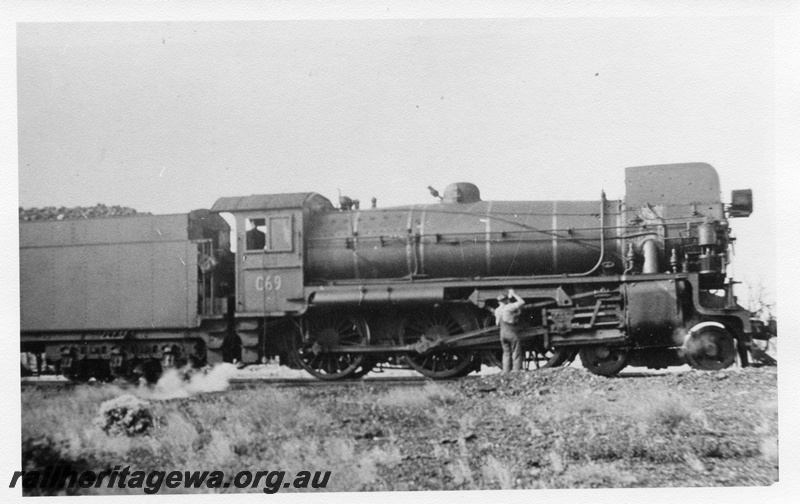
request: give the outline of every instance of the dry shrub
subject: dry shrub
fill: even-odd
[[[444,385],[436,383],[427,383],[423,389],[423,394],[431,401],[435,403],[448,405],[456,403],[460,395],[452,389]]]
[[[106,434],[114,436],[124,435],[131,436],[145,435],[153,425],[153,417],[149,403],[129,394],[103,402],[100,406],[95,422]]]
[[[641,398],[640,405],[638,413],[643,421],[650,425],[659,425],[673,430],[685,423],[690,423],[696,420],[701,421],[704,417],[702,411],[696,408],[685,398],[670,392],[662,394],[651,394]]]

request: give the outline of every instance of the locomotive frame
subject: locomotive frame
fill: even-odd
[[[282,363],[302,367],[320,379],[359,378],[378,366],[406,366],[434,379],[462,376],[486,364],[496,365],[499,342],[491,313],[498,295],[511,287],[527,301],[522,339],[529,366],[548,367],[571,362],[579,353],[584,366],[596,374],[613,375],[629,364],[658,368],[687,363],[698,369],[728,368],[738,356],[745,366],[753,337],[762,337],[750,324],[749,313],[735,302],[732,280],[726,280],[731,217],[747,217],[752,211],[751,191],[734,191],[730,205],[720,202],[717,172],[704,162],[627,168],[625,200],[585,202],[483,202],[476,186],[466,183],[451,184],[437,204],[362,210],[351,200],[341,197],[339,209],[317,193],[303,193],[220,198],[210,210],[171,217],[172,243],[183,250],[182,267],[158,251],[167,246],[162,231],[165,215],[92,221],[21,224],[22,350],[42,352],[65,373],[74,377],[130,375],[136,372],[155,378],[165,366],[224,362],[257,363],[278,355]],[[99,275],[76,290],[74,281],[58,276],[58,290],[49,297],[58,310],[40,310],[37,301],[46,285],[41,270],[59,259],[66,249],[75,255],[63,267]],[[156,304],[170,300],[184,306],[183,318],[136,315],[124,298],[132,295]],[[137,230],[153,254],[149,266],[131,267],[130,237],[114,238],[122,229]],[[90,295],[85,286],[99,291],[98,299],[116,298],[89,318],[87,309],[57,301]],[[101,273],[126,269],[135,281],[135,288],[104,283]],[[221,213],[232,214],[236,227],[236,253],[230,250]],[[174,271],[151,267],[169,261]],[[64,321],[52,313],[80,315]],[[81,230],[100,239],[80,240]],[[185,295],[175,292],[178,278]],[[128,319],[118,313],[125,305]],[[131,304],[141,310],[144,300]]]

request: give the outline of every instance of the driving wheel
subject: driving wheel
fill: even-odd
[[[401,340],[403,345],[425,342],[433,344],[444,338],[473,331],[478,329],[478,322],[476,316],[466,307],[442,307],[428,310],[421,310],[408,315],[405,320],[401,334]],[[434,349],[423,353],[410,352],[405,355],[406,362],[412,368],[425,376],[436,379],[443,379],[464,376],[473,370],[475,365],[474,352],[470,350],[438,350]]]
[[[297,335],[294,340],[293,352],[298,364],[315,377],[325,380],[336,380],[351,377],[365,368],[366,354],[357,352],[349,353],[345,351],[328,351],[335,347],[358,347],[367,345],[369,341],[369,329],[364,319],[356,315],[341,313],[327,313],[309,316],[304,321],[303,336]]]

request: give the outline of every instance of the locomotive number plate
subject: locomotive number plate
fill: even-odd
[[[282,283],[282,279],[280,275],[259,275],[255,277],[255,287],[257,291],[270,291],[274,290],[277,291],[281,289]]]

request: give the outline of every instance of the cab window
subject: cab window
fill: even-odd
[[[246,219],[246,251],[252,251],[288,252],[293,250],[292,235],[292,220],[291,216],[279,216],[267,218],[258,218]]]
[[[283,216],[281,217],[273,217],[269,219],[269,250],[276,251],[292,251],[292,221],[290,216]]]
[[[248,251],[253,250],[264,250],[266,243],[266,234],[267,232],[265,219],[246,219],[246,248]]]

